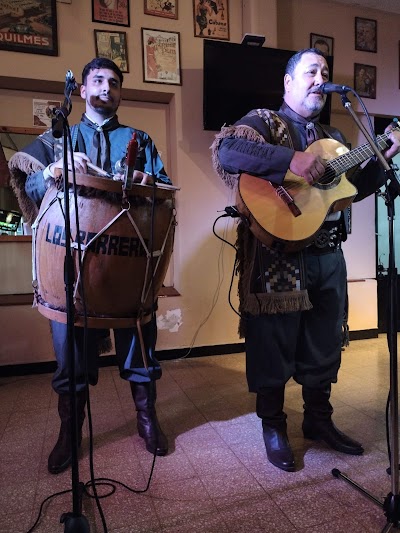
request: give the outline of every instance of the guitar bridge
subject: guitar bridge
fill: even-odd
[[[296,204],[293,198],[283,186],[280,186],[276,187],[276,193],[280,198],[287,206],[295,217],[297,217],[302,214],[301,211]]]

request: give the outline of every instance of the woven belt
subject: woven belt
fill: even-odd
[[[340,220],[333,222],[325,222],[315,235],[313,242],[305,249],[310,255],[319,255],[336,252],[341,248],[342,236]]]

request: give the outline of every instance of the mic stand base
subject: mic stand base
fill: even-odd
[[[384,513],[387,518],[387,523],[382,532],[383,533],[390,531],[393,527],[400,528],[400,496],[389,493],[383,502],[378,499],[365,489],[337,469],[333,469],[332,474],[334,477],[342,479],[360,492],[374,503],[383,509]]]
[[[61,516],[60,521],[62,523],[64,523],[64,533],[89,533],[90,529],[88,521],[84,516],[76,516],[72,513],[66,513]]]

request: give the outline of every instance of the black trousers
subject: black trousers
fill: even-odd
[[[278,387],[283,385],[292,377],[299,383],[311,388],[319,388],[336,381],[341,361],[342,326],[345,302],[347,277],[345,262],[341,248],[334,252],[321,255],[312,255],[306,252],[305,257],[307,287],[313,308],[307,311],[282,314],[251,316],[246,323],[246,369],[249,391],[257,392],[264,387]]]
[[[136,328],[114,329],[115,348],[120,375],[123,379],[139,383],[148,382],[161,377],[161,368],[155,357],[154,350],[156,339],[156,326],[152,321],[142,326],[143,337],[147,361],[148,371],[144,366],[141,348]],[[69,393],[69,366],[67,340],[67,325],[62,323],[51,321],[51,326],[54,348],[58,366],[52,380],[53,389],[59,394]],[[88,381],[90,385],[95,385],[98,380],[99,357],[98,344],[99,336],[103,334],[104,330],[90,329],[87,332],[87,365]],[[76,385],[76,390],[81,391],[85,389],[84,338],[84,328],[74,327],[74,341]]]

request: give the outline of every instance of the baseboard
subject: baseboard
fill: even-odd
[[[235,344],[207,346],[200,347],[156,351],[156,356],[159,361],[163,361],[176,359],[200,357],[204,356],[221,355],[244,352],[244,343],[235,343]],[[2,378],[3,377],[41,374],[48,373],[54,373],[56,369],[56,361],[41,362],[25,364],[9,365],[0,366]],[[100,357],[100,367],[117,366],[117,361],[115,354]]]
[[[244,343],[236,343],[221,345],[205,346],[190,348],[186,348],[156,351],[156,356],[159,361],[171,360],[185,358],[191,358],[207,356],[232,354],[244,352],[245,347]],[[29,375],[49,373],[54,373],[56,369],[56,361],[48,361],[28,364],[6,365],[0,367],[2,377]],[[350,331],[349,336],[351,341],[378,337],[378,328],[374,329],[354,331]],[[115,354],[100,357],[100,367],[116,366],[117,362]]]
[[[374,328],[372,329],[364,330],[350,331],[349,334],[350,341],[355,340],[360,340],[373,338],[377,338],[379,334],[379,332],[378,328]]]

